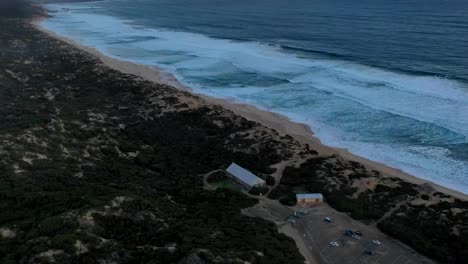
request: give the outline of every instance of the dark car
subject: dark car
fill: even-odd
[[[366,250],[362,253],[365,255],[367,255],[372,256],[373,252],[370,250]]]

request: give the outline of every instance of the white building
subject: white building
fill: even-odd
[[[266,186],[266,182],[262,179],[245,169],[234,163],[231,163],[231,164],[226,170],[231,176],[245,188],[248,190],[252,189],[254,187],[264,187]]]
[[[323,195],[320,193],[305,193],[301,194],[296,194],[297,204],[302,205],[317,205],[323,203]]]

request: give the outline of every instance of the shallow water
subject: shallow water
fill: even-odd
[[[268,0],[238,1],[214,0],[146,0],[132,1],[123,0],[89,3],[48,5],[49,9],[59,11],[41,24],[48,29],[94,47],[109,56],[138,63],[158,66],[172,73],[182,82],[193,88],[196,92],[252,104],[265,109],[283,114],[296,121],[308,124],[325,144],[349,149],[353,153],[402,169],[407,172],[468,194],[468,38],[468,4],[461,0],[445,1],[428,0],[392,1],[376,0],[354,1],[296,0],[292,1]]]

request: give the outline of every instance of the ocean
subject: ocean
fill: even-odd
[[[180,82],[192,88],[195,92],[248,104],[284,115],[294,121],[307,124],[321,141],[330,146],[344,148],[355,154],[398,168],[413,175],[468,194],[468,1],[461,0],[243,0],[109,0],[98,2],[47,5],[52,17],[42,22],[43,27],[96,49],[111,57],[142,64],[156,66],[176,76]]]

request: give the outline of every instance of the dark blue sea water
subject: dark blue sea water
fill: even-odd
[[[182,82],[192,87],[196,92],[246,103],[286,115],[291,119],[309,125],[320,139],[328,145],[346,148],[354,153],[389,165],[434,182],[468,193],[468,1],[462,0],[247,0],[112,0],[102,2],[50,5],[46,7],[59,12],[43,23],[43,27],[93,47],[110,56],[138,63],[157,66],[173,74]]]

